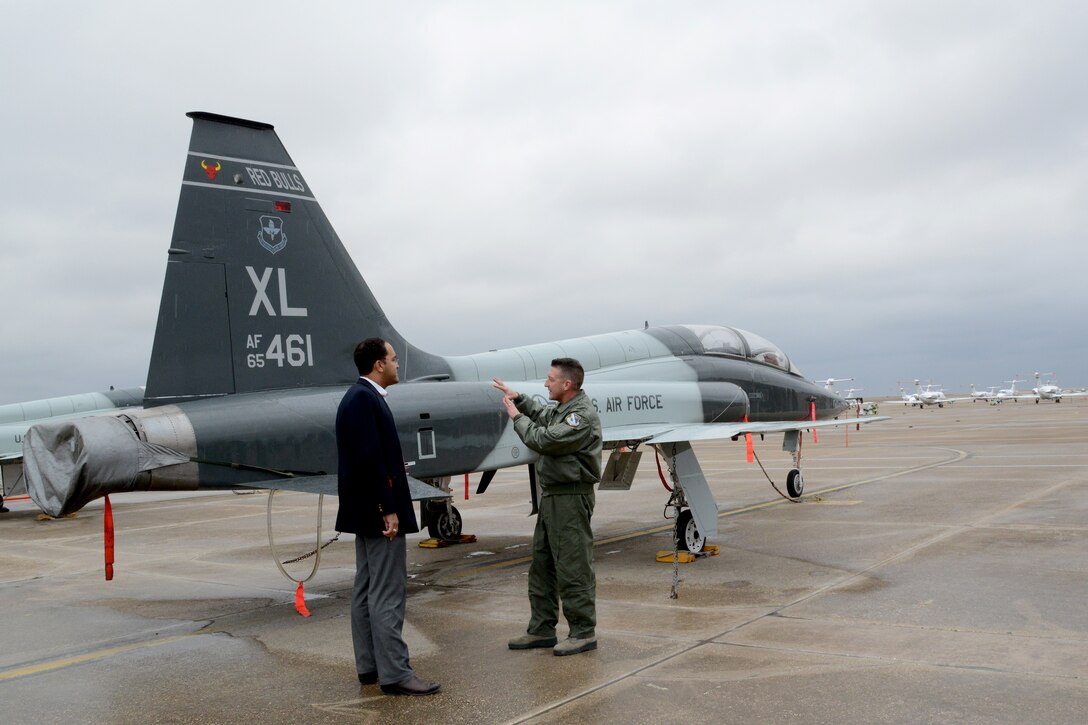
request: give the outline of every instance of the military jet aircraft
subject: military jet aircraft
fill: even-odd
[[[600,412],[612,476],[605,484],[629,488],[640,446],[655,446],[668,464],[679,544],[696,551],[717,531],[718,510],[690,443],[696,441],[781,432],[795,463],[786,480],[790,496],[801,496],[800,435],[804,430],[883,419],[833,419],[848,406],[842,398],[805,379],[782,349],[757,334],[730,327],[698,325],[651,327],[455,357],[430,354],[410,343],[393,327],[321,209],[310,186],[269,124],[193,111],[193,123],[142,409],[31,426],[22,447],[30,496],[47,513],[60,516],[110,492],[258,487],[336,494],[335,410],[347,387],[357,380],[351,354],[358,341],[371,335],[386,338],[399,354],[403,382],[391,388],[388,402],[396,420],[416,499],[447,498],[449,477],[482,471],[481,493],[499,468],[532,464],[537,456],[518,439],[490,380],[497,376],[517,390],[540,396],[552,358],[577,357],[588,371],[584,387]],[[460,534],[460,516],[447,502],[421,504],[422,518],[431,533],[449,537]]]
[[[25,485],[22,479],[22,444],[24,435],[31,425],[48,420],[72,419],[110,410],[142,406],[143,388],[133,388],[116,390],[112,388],[108,391],[77,394],[10,404],[0,405],[0,482],[5,497],[25,493]]]

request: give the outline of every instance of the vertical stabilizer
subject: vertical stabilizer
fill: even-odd
[[[352,383],[357,377],[351,354],[357,342],[370,335],[389,339],[399,353],[402,379],[449,372],[442,358],[412,348],[393,328],[318,204],[309,185],[269,124],[198,112],[187,114],[194,122],[171,244],[146,389],[146,403],[155,405],[205,397],[279,389]]]

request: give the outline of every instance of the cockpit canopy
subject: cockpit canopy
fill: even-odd
[[[688,330],[695,335],[703,346],[703,353],[713,355],[717,354],[740,357],[772,366],[803,377],[802,373],[793,365],[785,354],[777,345],[754,333],[735,328],[693,325],[684,325]]]

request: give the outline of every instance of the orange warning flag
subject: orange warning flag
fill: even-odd
[[[811,420],[816,422],[816,410],[815,399],[811,403]],[[814,443],[818,443],[818,437],[817,432],[815,428],[812,429],[813,439]]]
[[[306,617],[312,616],[305,604],[304,593],[304,587],[302,582],[299,581],[295,596],[295,606],[296,610],[301,616]]]

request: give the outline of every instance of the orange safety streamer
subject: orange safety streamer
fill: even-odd
[[[754,453],[752,433],[747,431],[745,434],[747,463],[754,463]],[[744,423],[749,423],[747,415],[744,418]]]
[[[103,518],[104,527],[104,541],[105,577],[106,581],[111,581],[113,577],[114,551],[114,526],[111,503],[108,494],[105,498],[104,519]]]
[[[815,399],[811,403],[811,420],[816,422],[816,410]],[[818,436],[817,432],[815,428],[812,429],[813,438],[813,442],[818,445]]]
[[[469,501],[469,475],[467,472],[464,477],[465,491],[464,498],[465,496],[465,501]]]
[[[304,583],[300,581],[296,590],[295,599],[295,606],[296,610],[301,616],[306,617],[312,616],[305,604],[304,591]]]

